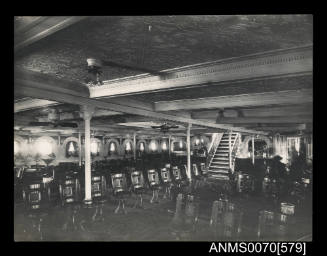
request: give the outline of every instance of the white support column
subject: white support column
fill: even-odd
[[[187,176],[189,180],[190,182],[191,180],[191,149],[190,136],[190,132],[192,124],[188,124],[187,131]]]
[[[133,136],[133,150],[134,148],[133,152],[134,156],[134,160],[136,160],[136,133],[134,133]]]
[[[252,163],[254,166],[255,160],[254,151],[255,153],[254,146],[254,136],[252,136]]]
[[[168,144],[169,148],[169,152],[168,150],[169,154],[169,158],[170,158],[171,152],[171,135],[169,135],[169,141],[168,142],[169,146]]]
[[[90,122],[95,109],[93,107],[87,106],[83,106],[83,115],[85,122],[85,194],[84,203],[87,204],[92,204],[91,187],[91,162],[90,141]]]
[[[232,133],[233,132],[229,131],[229,167],[231,170],[232,166],[232,148],[231,137]]]
[[[83,165],[82,164],[82,153],[81,138],[81,134],[79,131],[78,136],[78,140],[79,154],[79,166]]]

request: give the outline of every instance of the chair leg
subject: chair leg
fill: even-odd
[[[75,218],[77,211],[78,210],[74,209],[72,219],[73,229],[76,230],[78,229],[78,227],[76,223]]]
[[[168,197],[171,201],[172,199],[171,190],[172,186],[170,184],[168,187]]]
[[[100,207],[100,217],[101,221],[104,221],[103,208],[103,204],[101,204]]]
[[[96,208],[94,213],[92,217],[92,221],[95,221],[98,213],[98,205],[96,205],[96,207],[94,208]]]
[[[165,191],[163,197],[163,199],[165,199],[169,196],[167,195],[168,193],[168,187],[165,186]]]
[[[40,237],[41,242],[43,239],[43,234],[41,228],[41,227],[43,221],[42,217],[39,218],[38,226],[38,230]]]
[[[159,203],[159,190],[155,190],[155,202],[158,203]]]
[[[138,208],[136,207],[140,208],[143,208],[143,201],[142,194],[137,194],[137,197],[134,205],[133,208]],[[139,204],[137,203],[140,202]]]
[[[143,208],[143,198],[141,193],[140,196],[140,207]]]
[[[84,231],[86,230],[84,226],[84,223],[87,221],[83,220],[80,222],[80,228],[83,232]]]
[[[125,205],[124,201],[126,200],[122,199],[122,207],[124,214],[127,214],[127,211],[125,209]]]
[[[200,181],[196,180],[195,179],[194,190],[197,190],[199,182]]]
[[[152,197],[150,201],[150,203],[153,203],[154,201],[155,194],[155,190],[152,190]]]
[[[137,197],[133,206],[133,208],[136,208],[137,207],[138,199],[138,194]]]
[[[121,199],[119,199],[119,202],[117,207],[114,212],[116,215],[119,211],[121,202]]]
[[[158,199],[159,195],[158,191],[159,193],[158,189],[154,189],[153,192],[152,199],[151,197],[150,203],[159,203],[159,197]]]

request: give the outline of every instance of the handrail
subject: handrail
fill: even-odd
[[[237,148],[236,145],[237,143],[240,139],[240,133],[237,133],[237,134],[232,146],[232,162],[231,171],[234,172],[235,162],[235,157]]]
[[[212,142],[209,148],[208,152],[208,156],[207,163],[209,163],[210,164],[206,164],[207,169],[209,169],[210,166],[220,142],[223,135],[223,133],[215,133],[214,135],[215,137]]]

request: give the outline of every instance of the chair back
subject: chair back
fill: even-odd
[[[170,172],[170,167],[169,170],[166,166],[165,168],[161,168],[160,171],[162,181],[164,184],[168,184],[172,182],[172,180]]]
[[[200,175],[200,173],[198,169],[197,164],[192,164],[192,170],[193,174],[195,177],[199,177]]]
[[[64,180],[61,181],[59,187],[60,196],[62,203],[62,204],[73,203],[79,200],[80,196],[80,184],[78,178],[73,175],[65,175]]]
[[[23,197],[25,202],[25,206],[29,209],[33,210],[42,208],[41,207],[42,199],[42,187],[41,183],[38,183],[35,182],[28,184],[23,191]]]
[[[171,168],[171,164],[170,163],[166,163],[165,166],[166,169],[170,170]]]
[[[127,191],[127,187],[126,178],[125,174],[121,173],[116,173],[118,174],[112,174],[111,179],[112,177],[112,185],[114,194],[119,193],[125,192]]]
[[[144,180],[143,175],[141,171],[133,171],[131,174],[131,180],[132,186],[134,190],[137,189],[145,188],[144,187]]]
[[[270,192],[271,183],[271,179],[268,177],[264,177],[262,184],[262,191],[265,195],[266,194]]]
[[[173,166],[172,170],[174,179],[176,181],[181,181],[182,179],[181,170],[177,167],[179,166]]]
[[[91,190],[92,194],[92,197],[101,197],[105,196],[106,190],[106,179],[104,175],[97,174],[93,176],[92,177],[91,182],[92,186]]]
[[[159,177],[158,173],[155,169],[151,169],[147,171],[148,177],[148,179],[150,187],[157,186],[160,184],[159,181]]]

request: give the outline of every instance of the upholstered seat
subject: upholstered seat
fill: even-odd
[[[158,199],[160,185],[159,176],[158,172],[154,169],[151,169],[147,170],[147,175],[150,188],[153,192],[152,199],[151,197],[150,203],[158,203],[159,201],[159,197]]]
[[[166,198],[170,198],[171,194],[170,194],[172,183],[172,179],[170,171],[170,164],[168,165],[166,165],[166,167],[160,169],[160,176],[162,184],[165,190],[164,196],[162,197]]]
[[[27,217],[31,220],[30,224],[32,233],[36,234],[39,240],[43,240],[42,223],[44,218],[47,214],[47,206],[48,206],[45,193],[43,187],[42,181],[40,178],[34,177],[34,179],[30,179],[28,183],[24,185],[23,192],[23,199],[25,204],[25,208],[27,211]]]
[[[143,208],[143,199],[142,194],[144,191],[145,187],[143,175],[141,171],[135,171],[131,172],[131,183],[133,192],[137,195],[138,198],[137,199],[135,203],[134,208],[138,206],[141,208]],[[139,205],[138,203],[139,201]]]
[[[117,214],[117,212],[118,214],[121,208],[123,212],[123,213],[127,214],[127,212],[125,209],[125,199],[124,197],[128,192],[127,184],[126,179],[126,175],[123,173],[115,173],[117,174],[112,174],[111,177],[112,182],[113,192],[114,197],[118,198],[118,205],[114,212]]]
[[[63,206],[67,204],[75,203],[79,202],[81,198],[80,191],[80,182],[76,174],[72,173],[67,173],[59,182],[59,191],[61,202]]]
[[[104,202],[106,199],[106,194],[107,188],[105,175],[102,173],[98,172],[94,172],[93,174],[92,172],[91,184],[92,188],[91,186],[92,199],[96,201],[99,201]]]

